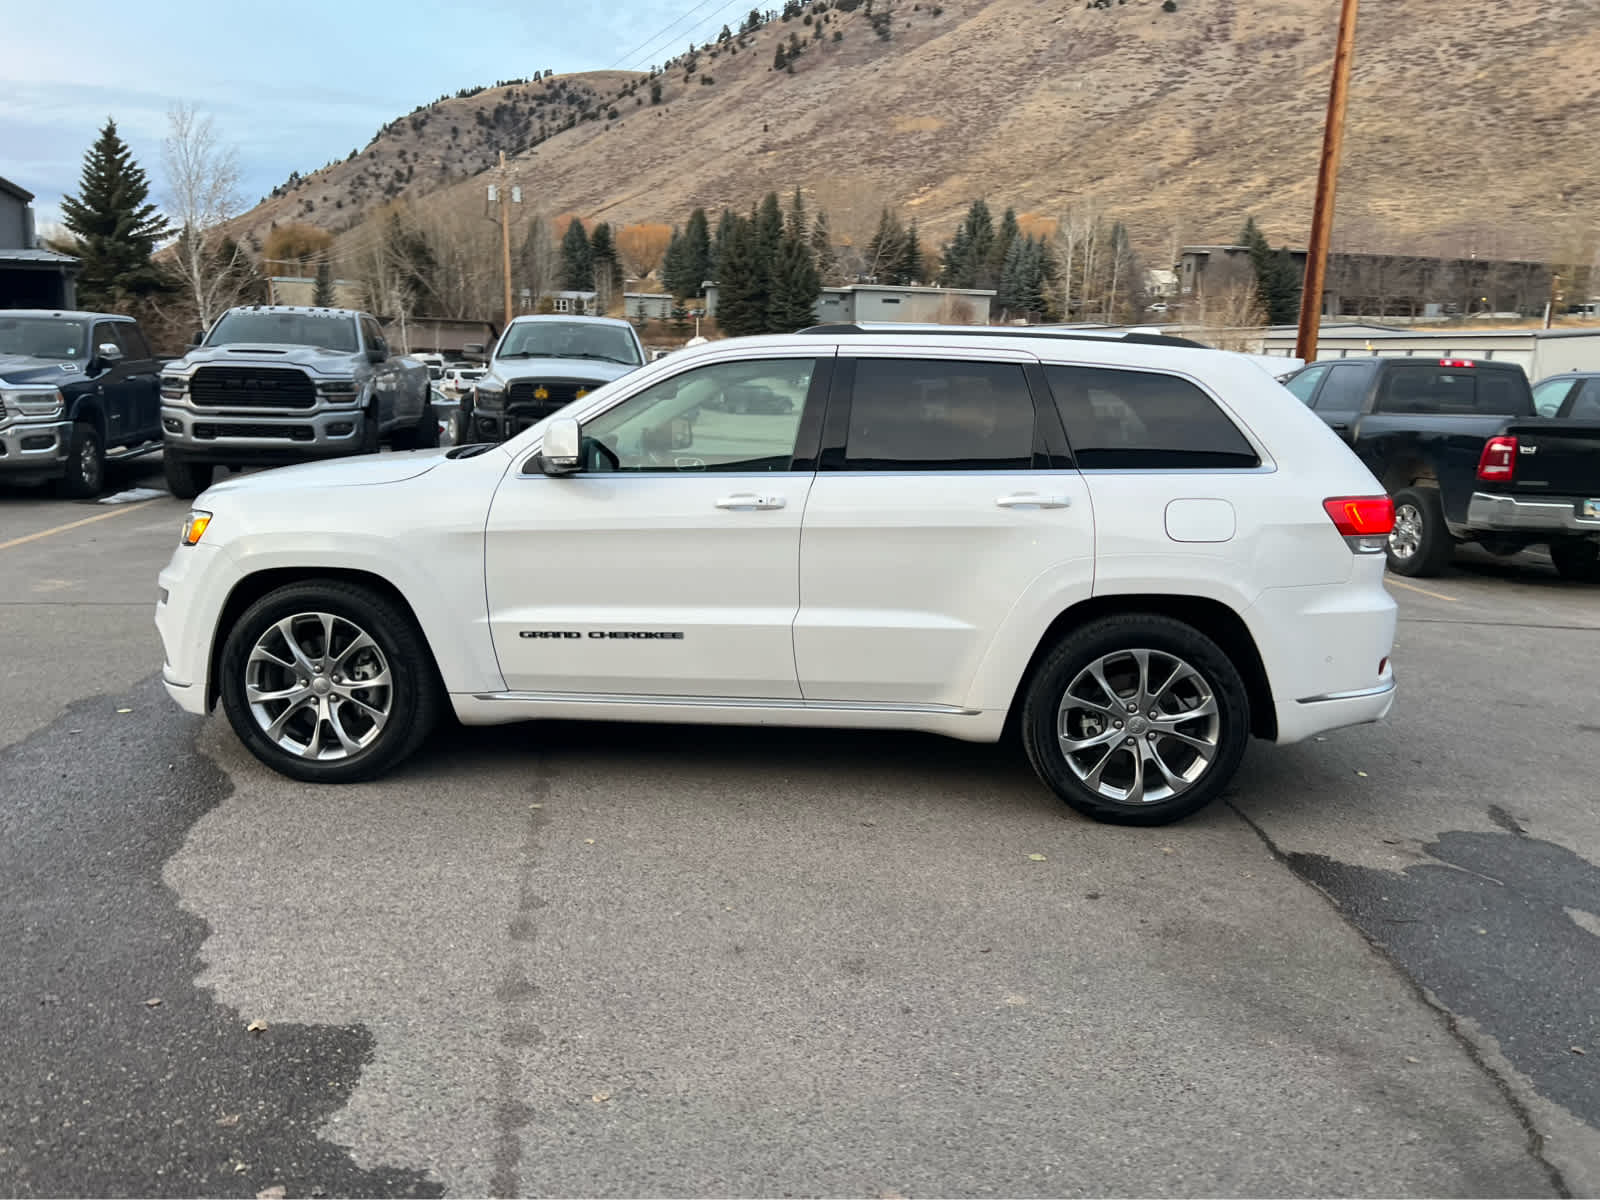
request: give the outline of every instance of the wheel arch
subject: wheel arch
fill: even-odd
[[[100,403],[92,398],[80,398],[73,407],[71,418],[74,423],[87,423],[93,426],[101,439],[102,449],[104,449],[107,434],[105,413]]]
[[[427,648],[436,679],[441,677],[437,654],[417,613],[402,591],[393,582],[373,572],[357,569],[315,566],[310,567],[266,568],[244,576],[233,587],[224,603],[212,632],[206,670],[206,708],[216,706],[220,693],[220,670],[223,645],[237,621],[252,604],[273,591],[290,584],[333,581],[367,587],[402,609],[413,623]]]
[[[1166,617],[1187,624],[1217,643],[1239,670],[1250,703],[1252,735],[1265,740],[1277,739],[1276,710],[1270,683],[1260,651],[1243,618],[1233,608],[1219,600],[1200,596],[1165,594],[1110,594],[1087,598],[1058,613],[1040,637],[1014,691],[1007,715],[1007,729],[1015,729],[1029,683],[1048,652],[1070,631],[1102,617],[1147,614]]]

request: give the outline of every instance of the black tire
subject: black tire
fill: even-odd
[[[1250,704],[1239,670],[1216,643],[1186,623],[1150,613],[1097,619],[1065,636],[1040,662],[1025,691],[1019,728],[1027,755],[1038,777],[1075,811],[1101,822],[1145,826],[1165,825],[1190,815],[1213,801],[1231,781],[1242,758],[1250,729]],[[1158,709],[1125,711],[1134,689],[1123,694],[1118,666],[1137,667],[1130,651],[1154,651],[1147,679],[1158,687]],[[1100,702],[1061,712],[1068,692],[1092,665],[1109,658],[1114,660],[1106,678],[1117,694],[1109,697],[1095,684],[1087,692]],[[1080,776],[1074,764],[1092,778],[1099,766],[1101,786],[1132,793],[1137,749],[1139,772],[1154,771],[1154,791],[1169,793],[1143,803],[1107,795]],[[1110,735],[1103,758],[1098,746],[1078,752],[1070,762],[1058,730],[1064,717],[1085,740]],[[1214,745],[1209,764],[1175,737],[1162,737],[1162,729],[1204,738]],[[1173,693],[1163,697],[1174,659],[1191,668],[1195,677],[1175,684]],[[1194,774],[1183,790],[1173,791],[1163,771],[1147,762],[1154,755],[1179,776]],[[1202,708],[1207,692],[1215,705],[1215,725],[1204,716],[1183,717],[1184,707]],[[1126,721],[1128,740],[1118,741],[1109,711],[1099,718],[1089,709],[1111,710],[1113,701],[1117,709],[1116,720]],[[1146,719],[1153,710],[1167,715],[1153,731]]]
[[[1600,583],[1600,542],[1591,539],[1581,540],[1574,539],[1552,542],[1549,548],[1553,564],[1561,577],[1572,582],[1589,583]]]
[[[163,469],[168,488],[173,496],[180,499],[193,499],[211,485],[215,471],[215,464],[193,462],[169,453],[163,454]]]
[[[1396,516],[1395,531],[1390,535],[1386,549],[1388,569],[1397,575],[1419,577],[1438,575],[1448,566],[1454,554],[1455,542],[1447,528],[1439,492],[1434,488],[1421,487],[1402,489],[1393,494]],[[1416,529],[1411,531],[1408,516],[1415,513]]]
[[[223,709],[240,740],[264,764],[289,777],[314,783],[347,783],[378,777],[412,754],[435,725],[442,707],[443,689],[429,648],[409,614],[381,594],[362,586],[333,581],[296,583],[274,590],[251,606],[229,631],[221,654],[218,683]],[[278,745],[258,723],[246,692],[250,654],[257,643],[276,624],[299,614],[328,614],[368,635],[386,663],[390,679],[386,723],[376,729],[370,742],[344,757],[325,759],[303,756]],[[283,733],[292,737],[298,731],[310,747],[329,735],[328,722],[316,708],[302,708],[299,716],[292,716]],[[383,688],[357,689],[368,703],[381,704]],[[267,717],[280,717],[295,707],[284,701],[284,709],[266,709]],[[343,726],[360,736],[360,726],[350,729],[349,720],[363,720],[359,709]],[[326,647],[320,665],[327,665]],[[324,704],[339,705],[329,696]],[[330,670],[327,680],[339,678]]]
[[[430,449],[437,448],[440,443],[440,432],[437,414],[430,399],[424,406],[423,413],[413,437],[414,448]]]
[[[469,444],[472,440],[472,432],[468,415],[464,412],[458,409],[449,416],[451,445],[457,446]]]
[[[103,442],[97,428],[88,422],[80,422],[74,425],[70,436],[65,470],[60,483],[60,494],[70,498],[91,498],[97,496],[105,489],[106,467]]]
[[[380,452],[381,434],[377,405],[375,403],[365,411],[363,423],[362,439],[358,453],[363,454],[376,454]]]

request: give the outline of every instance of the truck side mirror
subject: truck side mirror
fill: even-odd
[[[190,345],[194,347],[200,346],[204,341],[205,334],[203,330],[196,330],[193,334],[190,341]]]
[[[462,350],[463,358],[474,361],[482,361],[485,357],[486,348],[484,343],[468,343],[463,345]]]
[[[106,367],[114,366],[123,360],[124,356],[122,349],[114,343],[100,343],[96,349],[96,358],[99,364]]]
[[[373,364],[380,364],[386,361],[388,357],[387,347],[380,342],[369,346],[366,353],[368,361]]]

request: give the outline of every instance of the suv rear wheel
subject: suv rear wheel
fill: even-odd
[[[219,686],[222,703],[234,731],[257,758],[280,773],[309,782],[337,783],[370,779],[397,765],[420,745],[439,716],[442,689],[427,645],[410,616],[385,597],[363,586],[327,581],[292,584],[275,590],[250,606],[228,634],[221,656]]]
[[[1231,780],[1242,757],[1250,726],[1249,702],[1240,673],[1217,644],[1194,628],[1171,618],[1148,614],[1104,618],[1083,626],[1062,640],[1039,665],[1026,691],[1020,728],[1028,757],[1041,779],[1072,808],[1099,821],[1134,825],[1161,825],[1194,813],[1214,799]]]

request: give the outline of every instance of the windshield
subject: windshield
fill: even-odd
[[[314,346],[334,351],[353,352],[357,349],[356,320],[349,315],[247,311],[235,311],[223,315],[204,343],[209,346],[232,344],[253,344]]]
[[[86,341],[84,322],[49,318],[30,318],[0,317],[0,355],[16,355],[35,358],[61,360],[81,359]]]
[[[620,326],[568,321],[528,321],[514,324],[509,328],[496,352],[496,358],[582,358],[602,360],[635,367],[641,362],[630,330]]]

